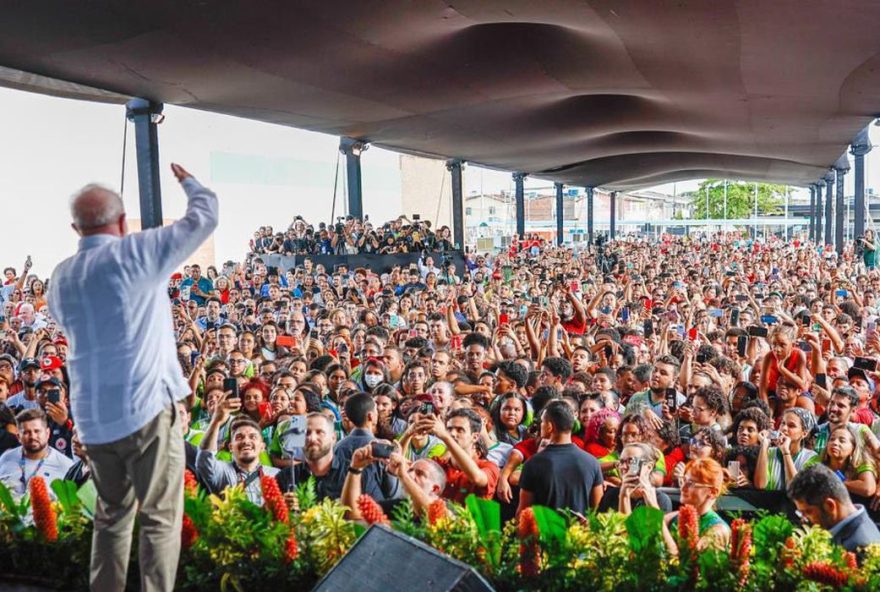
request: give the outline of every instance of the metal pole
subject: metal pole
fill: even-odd
[[[835,246],[838,256],[842,255],[844,247],[844,182],[845,174],[850,168],[846,151],[835,164],[836,180],[837,183],[836,206]]]
[[[523,239],[525,235],[525,215],[524,192],[524,179],[526,175],[525,173],[515,172],[517,173],[513,173],[513,179],[515,183],[516,220],[517,233],[520,239]]]
[[[758,232],[758,184],[759,183],[755,182],[754,187],[754,236],[757,240]]]
[[[162,120],[163,104],[135,97],[126,104],[126,118],[135,124],[136,147],[141,225],[142,229],[162,227],[163,222],[159,166],[157,126]]]
[[[361,153],[367,149],[367,144],[362,141],[346,137],[341,137],[339,149],[346,157],[346,168],[348,191],[348,212],[354,219],[363,219],[362,177],[361,164]]]
[[[592,246],[594,239],[594,187],[586,187],[587,197],[587,220],[588,240],[588,244]]]
[[[556,197],[556,213],[557,241],[557,245],[560,246],[563,244],[564,221],[563,206],[563,183],[555,183]]]
[[[808,237],[811,241],[816,240],[816,188],[810,184],[810,232]]]
[[[610,218],[609,239],[612,240],[615,238],[616,232],[616,202],[617,192],[612,190],[609,197],[610,201]]]
[[[789,239],[789,226],[788,222],[789,212],[789,208],[790,188],[786,185],[785,194],[784,216],[785,220],[784,227],[784,232],[785,240],[788,241]]]
[[[821,181],[816,184],[816,199],[815,222],[815,241],[817,245],[822,245],[823,221],[823,205],[822,201],[823,195],[823,187],[824,185]]]
[[[728,197],[728,182],[726,178],[724,181],[724,211],[723,215],[724,221],[723,229],[725,233],[727,230],[727,221],[728,205],[727,201]]]
[[[457,248],[463,248],[465,241],[465,227],[463,209],[462,184],[462,162],[459,160],[448,160],[446,166],[450,172],[451,180],[452,206],[453,230],[453,242]]]
[[[865,156],[872,148],[868,136],[868,126],[857,135],[852,144],[851,151],[854,157],[854,218],[853,237],[859,237],[864,234],[865,226],[865,212],[866,208],[865,183],[865,171],[864,160]]]
[[[832,226],[833,222],[833,187],[835,176],[833,170],[829,170],[824,177],[826,188],[825,219],[825,244],[830,246],[833,242]]]

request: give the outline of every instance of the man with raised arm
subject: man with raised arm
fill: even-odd
[[[52,276],[49,295],[53,314],[68,337],[72,414],[76,418],[79,437],[86,449],[98,495],[91,555],[90,582],[93,591],[125,589],[134,518],[138,514],[141,591],[171,591],[174,587],[180,546],[183,497],[184,448],[174,403],[191,393],[178,362],[167,284],[170,276],[212,234],[218,223],[218,198],[176,163],[171,168],[187,195],[188,203],[184,217],[168,226],[128,235],[124,206],[119,194],[98,185],[86,185],[71,200],[72,228],[81,236],[76,254],[59,264]]]

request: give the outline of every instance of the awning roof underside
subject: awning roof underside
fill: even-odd
[[[459,0],[455,2],[386,0],[245,2],[158,0],[150,2],[7,2],[0,24],[0,65],[38,76],[13,76],[0,70],[0,84],[55,94],[90,97],[87,87],[103,90],[92,95],[97,100],[113,100],[116,93],[361,139],[396,150],[459,159],[572,184],[629,189],[696,177],[721,176],[805,185],[821,178],[855,136],[880,110],[880,2],[849,0],[580,0]],[[75,83],[68,88],[41,77]]]

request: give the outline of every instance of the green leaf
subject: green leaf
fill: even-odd
[[[8,487],[4,483],[0,482],[0,505],[10,514],[16,516],[20,516],[19,511],[19,507],[14,500],[12,495]]]
[[[565,540],[567,528],[567,521],[561,514],[549,508],[541,506],[532,506],[533,511],[539,531],[541,541],[545,543],[552,542],[561,542]]]
[[[51,482],[50,487],[55,494],[57,499],[60,503],[65,513],[71,515],[80,510],[81,503],[77,495],[77,487],[75,482],[71,480],[65,480],[57,479]]]
[[[659,509],[646,506],[642,506],[633,510],[631,514],[626,518],[625,524],[629,537],[630,548],[635,553],[639,553],[652,547],[661,536],[664,513]]]
[[[465,501],[467,508],[474,520],[481,536],[487,537],[491,532],[501,532],[501,524],[500,505],[497,501],[478,498],[475,494],[470,494]]]
[[[356,538],[360,538],[367,530],[367,529],[363,524],[358,522],[354,522],[353,527],[355,534]]]
[[[82,503],[82,510],[90,519],[94,518],[96,511],[97,495],[97,491],[95,486],[93,480],[89,479],[79,489],[76,495]]]

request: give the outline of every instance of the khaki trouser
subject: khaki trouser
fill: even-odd
[[[90,578],[91,589],[96,592],[117,592],[125,589],[135,512],[139,520],[139,554],[141,590],[145,592],[171,592],[174,587],[181,543],[181,530],[183,503],[183,480],[185,457],[182,434],[176,420],[176,408],[171,404],[140,430],[116,442],[85,447],[98,495],[91,555]]]

